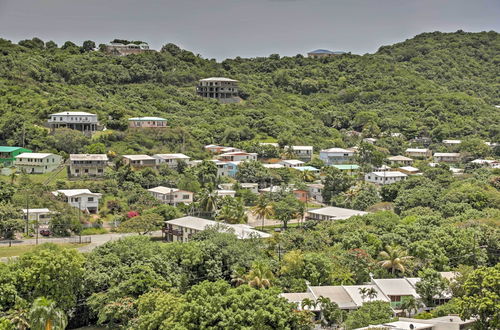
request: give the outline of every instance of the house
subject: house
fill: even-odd
[[[405,174],[399,171],[383,171],[381,172],[371,172],[366,174],[365,177],[365,181],[368,182],[374,183],[380,185],[392,184],[393,183],[404,180],[407,178],[407,174]]]
[[[237,103],[241,101],[238,95],[238,82],[237,80],[221,77],[213,77],[199,80],[196,90],[198,96],[205,98],[210,98],[218,100],[221,103]]]
[[[16,156],[14,164],[20,171],[31,174],[40,174],[47,173],[53,171],[60,166],[63,160],[61,156],[55,154],[49,153],[23,153]]]
[[[190,157],[185,155],[181,153],[172,153],[168,154],[154,154],[152,157],[156,159],[156,163],[157,165],[161,165],[166,164],[169,168],[176,169],[180,161],[182,161],[186,163],[188,163],[190,159]]]
[[[104,171],[108,164],[108,158],[106,154],[71,154],[69,160],[69,173],[71,177],[79,177],[83,176],[96,177],[100,177],[104,176]]]
[[[218,190],[216,190],[216,192],[217,196],[222,197],[229,196],[234,198],[236,194],[236,191],[232,190],[228,190],[220,189]]]
[[[9,167],[14,165],[15,157],[23,153],[31,153],[32,151],[28,149],[20,147],[0,146],[0,167]]]
[[[31,208],[29,209],[22,209],[23,215],[24,220],[35,222],[38,228],[47,229],[49,225],[53,212],[51,211],[47,208]]]
[[[456,146],[461,144],[462,141],[460,140],[443,140],[442,142],[445,146],[450,147]]]
[[[139,54],[145,52],[152,51],[147,43],[138,43],[140,44],[132,43],[126,44],[114,42],[104,45],[104,52],[109,55],[121,56],[125,56],[133,54]]]
[[[390,279],[372,279],[370,284],[371,284],[377,287],[379,291],[383,292],[390,300],[391,306],[394,309],[400,309],[402,303],[407,299],[411,297],[416,299],[420,299],[420,297],[417,293],[414,286],[405,278],[394,278]]]
[[[332,51],[324,49],[316,49],[318,50],[311,51],[307,53],[308,57],[313,58],[318,58],[331,57],[338,56],[346,54],[346,52],[340,51]]]
[[[329,221],[334,220],[342,220],[347,219],[353,216],[359,216],[368,214],[369,212],[362,211],[343,208],[329,206],[321,208],[312,210],[308,210],[306,214],[306,218],[310,220],[316,220],[320,221],[327,220]]]
[[[273,163],[275,164],[262,164],[263,166],[264,167],[268,169],[277,169],[284,168],[284,165],[277,163]]]
[[[396,165],[411,166],[413,163],[413,159],[411,158],[400,155],[396,155],[398,156],[392,156],[387,158],[387,159],[392,166]]]
[[[469,163],[486,166],[493,168],[499,168],[500,161],[496,160],[478,159],[474,159],[476,160],[473,160]]]
[[[320,183],[307,184],[310,198],[320,203],[323,203],[323,198],[322,194],[324,187],[324,185]]]
[[[304,163],[303,161],[294,159],[290,159],[292,160],[283,160],[278,163],[281,164],[285,167],[291,168],[298,167],[302,166]]]
[[[97,131],[100,127],[97,116],[98,115],[85,112],[62,112],[58,113],[51,114],[48,121],[48,125],[51,129],[53,131],[58,128],[68,128],[78,130],[87,135],[90,135]]]
[[[201,218],[190,216],[180,218],[165,221],[165,225],[162,231],[165,235],[166,240],[170,242],[188,242],[194,234],[195,234],[209,228],[216,228],[220,232],[225,232],[234,233],[238,239],[259,238],[269,238],[271,235],[254,229],[246,224],[227,224]]]
[[[368,143],[373,145],[374,144],[376,143],[377,139],[375,138],[364,138],[363,141],[364,142]]]
[[[346,171],[347,173],[351,175],[355,173],[355,172],[359,170],[359,165],[353,164],[341,164],[335,165],[336,164],[332,165],[331,166],[336,168],[342,171]]]
[[[258,192],[258,184],[256,183],[238,183],[239,188],[251,191],[253,193],[257,194]],[[226,183],[222,184],[219,184],[218,187],[222,190],[235,190],[236,186],[236,184],[232,183]]]
[[[452,163],[456,163],[461,161],[461,154],[459,153],[434,153],[434,155],[433,157],[435,162],[439,163],[442,162]]]
[[[133,118],[128,118],[129,128],[166,128],[167,126],[167,121],[165,118],[157,117],[135,117]]]
[[[152,157],[148,155],[123,155],[123,156],[122,160],[125,165],[128,165],[134,168],[143,168],[148,167],[155,168],[157,165],[157,159]]]
[[[309,201],[308,200],[309,195],[308,190],[294,189],[292,191],[293,194],[296,198],[298,200],[305,203]]]
[[[331,148],[329,149],[324,149],[320,151],[320,159],[327,165],[339,164],[343,164],[348,163],[352,161],[354,156],[354,150],[345,149],[341,148]]]
[[[358,328],[354,329],[356,330],[371,329],[369,330],[380,329],[403,330],[434,330],[435,328],[430,324],[423,323],[417,322],[421,320],[416,320],[413,322],[402,321],[401,320],[375,325],[370,325],[366,327]]]
[[[297,166],[299,167],[294,167],[294,169],[299,171],[302,172],[308,171],[314,173],[312,174],[316,174],[320,172],[320,170],[312,166]]]
[[[313,153],[313,146],[290,146],[285,148],[286,149],[290,148],[293,152],[294,155],[299,159],[305,161],[309,161],[312,159]]]
[[[432,151],[428,149],[424,148],[420,149],[421,148],[407,148],[405,152],[406,156],[410,157],[419,158],[428,158],[432,156]]]
[[[206,151],[208,151],[212,153],[218,154],[220,153],[233,152],[244,151],[242,150],[237,148],[231,147],[222,146],[211,144],[209,144],[204,147]]]
[[[409,175],[413,175],[421,173],[419,172],[421,171],[417,168],[410,166],[402,166],[404,167],[399,167],[397,170],[403,173]]]
[[[148,189],[148,192],[154,197],[162,203],[165,204],[176,206],[181,203],[185,204],[189,204],[193,202],[194,193],[189,191],[181,190],[175,188],[171,188],[160,186],[154,188]]]
[[[265,194],[279,193],[283,192],[292,193],[298,200],[303,202],[307,202],[309,196],[308,191],[300,189],[295,189],[293,184],[288,186],[273,186],[265,188],[260,189],[258,193]]]
[[[422,324],[426,324],[432,326],[431,330],[461,330],[472,329],[475,322],[475,319],[463,320],[458,316],[456,315],[449,315],[430,319],[417,319],[401,317],[399,319],[400,322],[405,322],[413,324],[415,323]],[[407,329],[412,329],[409,325]]]
[[[87,189],[65,189],[61,190],[53,191],[52,194],[57,197],[61,198],[71,206],[78,208],[83,211],[90,213],[98,213],[99,207],[99,200],[103,195],[99,193],[93,193]]]
[[[218,159],[222,161],[238,161],[253,160],[257,160],[257,153],[249,153],[242,151],[236,151],[234,152],[226,152],[218,156]]]

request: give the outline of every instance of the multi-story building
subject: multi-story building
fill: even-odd
[[[304,162],[300,160],[292,159],[288,160],[283,160],[278,163],[282,165],[285,167],[292,168],[299,167],[303,166]]]
[[[428,149],[424,148],[407,148],[405,152],[406,156],[416,158],[428,158],[432,156],[432,151]]]
[[[354,154],[354,150],[339,148],[331,148],[329,149],[324,149],[320,151],[320,158],[326,165],[341,164],[349,163],[353,160]]]
[[[69,160],[69,173],[71,177],[79,177],[83,176],[94,177],[100,177],[104,176],[105,169],[108,165],[108,158],[106,154],[71,154]]]
[[[312,159],[313,153],[313,146],[292,146],[288,147],[285,147],[285,149],[291,148],[294,154],[297,158],[297,159],[305,161],[309,161]]]
[[[68,128],[78,130],[82,132],[87,135],[90,135],[100,129],[97,115],[85,112],[61,112],[57,113],[51,114],[48,121],[48,125],[51,129],[53,131],[58,128]]]
[[[189,162],[190,158],[190,157],[185,155],[181,153],[172,153],[168,154],[153,154],[155,155],[151,156],[157,160],[157,165],[167,164],[169,168],[176,169],[179,163],[179,162],[184,161],[185,163]]]
[[[320,203],[323,203],[323,198],[322,194],[324,187],[324,185],[320,183],[307,184],[310,198]]]
[[[153,188],[147,190],[152,194],[153,198],[154,197],[162,203],[165,204],[176,206],[181,203],[186,204],[192,204],[193,200],[194,193],[189,191],[181,190],[175,188],[171,188],[160,186]]]
[[[379,172],[375,172],[367,173],[365,176],[365,181],[380,185],[385,185],[394,183],[400,181],[404,180],[407,178],[407,174],[405,174],[399,171],[383,171]]]
[[[134,168],[141,168],[150,167],[155,168],[157,165],[157,159],[152,157],[148,155],[123,155],[123,163],[130,166]]]
[[[0,167],[6,167],[13,166],[15,159],[15,157],[23,153],[29,153],[33,152],[31,150],[20,147],[0,146]]]
[[[459,153],[434,153],[433,157],[435,162],[440,163],[440,162],[457,163],[461,161],[461,154]]]
[[[93,193],[87,189],[66,189],[62,190],[53,191],[52,194],[57,197],[68,203],[72,207],[78,208],[83,211],[90,213],[98,213],[99,207],[99,199],[103,196],[99,193]]]
[[[240,161],[253,160],[257,160],[257,153],[249,153],[242,151],[237,151],[233,152],[228,152],[221,154],[218,156],[219,160],[224,161]]]
[[[396,155],[398,156],[392,156],[387,158],[391,165],[396,165],[411,166],[413,163],[413,159],[411,158],[400,155]]]
[[[166,128],[167,126],[167,121],[165,118],[157,117],[135,117],[133,118],[128,118],[129,128]]]
[[[15,165],[20,171],[31,174],[41,174],[50,172],[54,170],[61,165],[63,160],[61,156],[55,154],[49,153],[22,153],[15,157]]]
[[[148,43],[133,44],[135,43],[124,44],[120,43],[111,43],[106,45],[104,49],[105,53],[109,55],[124,56],[134,54],[139,54],[145,52],[150,51]]]
[[[232,79],[220,77],[210,77],[212,78],[200,79],[197,88],[197,94],[202,97],[207,98],[212,98],[217,100],[222,103],[236,103],[241,101],[238,95],[238,81]]]

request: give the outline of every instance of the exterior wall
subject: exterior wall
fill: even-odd
[[[323,202],[322,189],[317,187],[309,187],[309,196],[317,201],[321,203]]]
[[[170,224],[167,224],[163,231],[164,231],[166,240],[170,242],[187,242],[191,239],[192,235],[198,232],[197,230]]]
[[[391,165],[395,165],[400,164],[406,166],[411,166],[413,164],[413,160],[403,160],[399,161],[391,160],[389,161]]]
[[[98,122],[97,115],[72,115],[71,113],[68,115],[51,115],[48,124],[52,131],[58,128],[68,128],[78,130],[84,133],[92,133],[98,130],[99,123]]]
[[[253,160],[257,160],[257,155],[255,154],[244,154],[240,155],[222,155],[220,156],[220,160],[225,161],[238,161]]]
[[[432,156],[432,152],[429,150],[426,152],[405,152],[405,154],[407,157],[414,158],[428,158]]]
[[[200,81],[197,87],[197,94],[202,97],[207,98],[213,98],[218,100],[224,103],[239,102],[238,93],[238,83],[235,81]]]
[[[150,51],[149,48],[150,47],[144,48],[137,45],[132,46],[119,44],[115,45],[114,44],[112,45],[105,45],[105,53],[109,55],[124,56],[130,55],[133,54],[139,54],[141,53]]]
[[[165,121],[148,121],[136,120],[138,121],[129,120],[129,128],[166,128],[167,126],[167,122]]]
[[[351,163],[353,159],[354,154],[353,152],[343,153],[320,152],[320,158],[326,165],[339,164]]]
[[[294,190],[293,193],[296,198],[300,201],[302,202],[306,202],[308,199],[308,192],[304,190]]]
[[[190,192],[184,191],[178,190],[180,191],[176,191],[169,194],[163,194],[149,191],[153,196],[154,197],[162,203],[165,204],[176,206],[181,203],[187,204],[191,204],[193,202],[193,198],[194,194]]]
[[[396,182],[401,181],[406,179],[406,177],[382,177],[376,176],[370,173],[369,173],[365,175],[365,181],[380,185],[384,185],[391,184]]]
[[[440,163],[438,162],[443,162],[456,163],[461,161],[460,157],[450,156],[434,156],[434,161]]]
[[[71,197],[66,197],[65,199],[69,205],[70,205],[76,208],[81,208],[79,209],[84,210],[88,209],[90,213],[97,213],[99,209],[98,207],[99,205],[99,199],[100,197],[92,195],[84,194],[80,195],[79,195]]]
[[[131,160],[127,158],[123,158],[123,162],[127,165],[129,165],[135,168],[152,167],[156,167],[157,163],[156,164],[156,159],[150,160]]]
[[[107,161],[71,161],[69,168],[70,170],[70,176],[75,177],[89,176],[90,177],[100,177],[104,176],[105,170],[107,166]]]
[[[323,215],[307,212],[306,214],[306,218],[309,219],[321,221],[328,220],[332,220],[335,218],[327,215]]]
[[[33,212],[29,211],[29,221],[38,221],[39,223],[39,225],[46,225],[50,222],[51,218],[51,213],[49,212]],[[26,219],[26,215],[25,213],[23,218]]]
[[[32,151],[28,149],[22,148],[17,149],[11,152],[0,152],[0,167],[5,166],[5,167],[12,166],[13,166],[15,161],[15,157],[23,153],[31,153]]]
[[[57,168],[62,162],[62,157],[58,155],[52,155],[42,159],[34,159],[26,158],[16,159],[15,166],[21,171],[31,174],[41,174],[51,172]]]

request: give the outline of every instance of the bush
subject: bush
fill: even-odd
[[[81,231],[81,235],[95,235],[104,234],[108,233],[108,230],[104,228],[86,228]]]

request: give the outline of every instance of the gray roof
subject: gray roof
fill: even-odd
[[[460,157],[460,153],[434,153],[434,157]]]
[[[70,160],[96,160],[107,161],[108,159],[107,155],[105,154],[70,154]]]
[[[15,157],[16,159],[19,158],[26,158],[41,159],[45,158],[49,156],[53,155],[55,154],[49,153],[22,153]]]
[[[395,161],[411,161],[414,159],[400,155],[396,155],[398,156],[392,156],[387,158],[388,160]]]
[[[373,283],[387,296],[401,296],[410,295],[415,297],[420,298],[416,292],[414,287],[412,286],[410,282],[403,278],[396,278],[394,279],[372,279]]]
[[[102,196],[101,195],[100,193],[94,193],[92,192],[88,189],[60,189],[62,190],[53,191],[52,194],[56,196],[60,194],[64,195],[67,197],[71,197],[81,195],[92,195],[98,197]]]
[[[339,220],[343,219],[347,219],[353,216],[360,215],[365,215],[369,213],[370,212],[366,212],[357,210],[335,207],[323,207],[325,208],[321,208],[312,210],[308,210],[307,212],[313,214],[324,215],[332,217]]]
[[[337,303],[341,309],[353,309],[358,307],[346,290],[341,286],[311,286],[310,289],[316,298],[318,298],[321,296],[328,298],[333,302]]]
[[[132,160],[156,160],[156,159],[148,155],[123,155],[123,157]]]
[[[215,82],[217,81],[232,82],[236,82],[238,81],[233,79],[222,77],[211,77],[209,78],[202,79],[199,81],[205,81],[209,82],[211,81]]]
[[[56,115],[59,116],[98,116],[95,114],[89,113],[87,112],[75,111],[73,112],[63,112],[51,114],[49,115],[52,116]]]
[[[382,171],[380,172],[373,172],[369,173],[372,174],[378,177],[407,177],[407,175],[401,172],[397,171]]]

